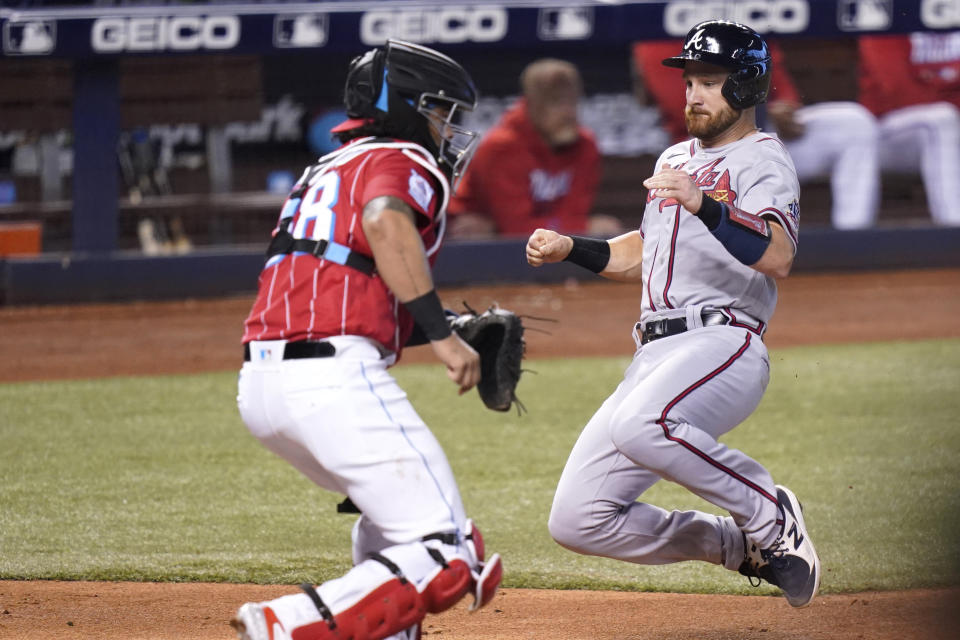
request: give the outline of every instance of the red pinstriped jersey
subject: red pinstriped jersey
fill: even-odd
[[[300,252],[276,255],[268,260],[260,276],[257,297],[246,321],[242,341],[283,339],[291,341],[315,340],[338,335],[368,336],[398,355],[413,329],[413,319],[375,271],[371,276],[342,263],[347,251],[373,257],[361,223],[363,207],[375,197],[392,196],[401,199],[415,211],[420,234],[431,265],[442,240],[448,184],[432,156],[420,146],[407,142],[365,138],[350,142],[307,168],[285,203],[276,231],[284,227],[297,239],[327,240],[331,245],[322,257]]]

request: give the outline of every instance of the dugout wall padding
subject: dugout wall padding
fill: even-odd
[[[258,274],[263,264],[262,248],[247,248],[199,250],[180,256],[145,256],[138,252],[117,252],[110,254],[45,254],[39,257],[12,257],[0,262],[0,301],[6,305],[49,304],[214,297],[254,293]],[[800,250],[793,272],[838,271],[907,268],[960,267],[960,228],[941,228],[925,226],[848,231],[816,229],[801,233]],[[435,270],[437,286],[461,286],[475,284],[558,282],[571,278],[587,280],[599,277],[566,262],[535,269],[526,264],[524,256],[525,238],[477,242],[450,241],[442,248]]]

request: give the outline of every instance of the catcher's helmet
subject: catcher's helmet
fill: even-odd
[[[472,111],[477,105],[477,91],[471,77],[461,65],[445,55],[424,46],[397,40],[388,40],[385,46],[371,50],[353,59],[348,70],[343,102],[350,120],[336,127],[333,131],[344,131],[371,122],[377,123],[385,134],[418,143],[428,149],[455,181],[465,170],[474,150],[477,134],[454,124],[462,111]],[[438,106],[450,110],[445,119],[431,110]],[[430,133],[431,125],[440,136],[440,144],[436,143]]]
[[[764,40],[751,28],[734,22],[719,20],[711,20],[697,24],[687,34],[682,51],[678,56],[664,59],[662,63],[667,66],[683,68],[688,61],[699,61],[723,67],[732,70],[722,87],[722,94],[733,108],[741,110],[765,102],[769,91],[772,67],[770,52]]]

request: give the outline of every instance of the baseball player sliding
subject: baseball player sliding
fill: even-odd
[[[353,567],[346,575],[271,601],[242,605],[232,623],[242,640],[290,640],[416,638],[424,614],[445,611],[471,592],[473,609],[484,605],[495,595],[502,573],[499,555],[486,558],[481,534],[466,515],[454,476],[440,445],[387,370],[398,358],[417,326],[462,394],[480,382],[479,354],[451,329],[432,282],[431,267],[442,239],[448,196],[471,157],[477,135],[454,124],[460,110],[473,110],[478,96],[469,74],[454,60],[423,46],[393,40],[353,60],[348,70],[344,99],[349,119],[332,130],[345,144],[306,169],[283,207],[244,332],[245,360],[240,374],[238,402],[241,416],[255,437],[321,487],[346,495],[362,514],[353,529]]]
[[[821,567],[796,496],[784,486],[776,485],[765,467],[743,453],[720,444],[717,439],[748,417],[758,404],[769,381],[769,358],[762,339],[778,298],[774,279],[788,276],[797,246],[799,188],[794,166],[780,141],[756,129],[755,106],[767,98],[771,69],[768,47],[755,31],[733,22],[709,21],[695,26],[687,35],[681,53],[662,62],[682,69],[686,90],[686,126],[693,139],[669,147],[658,160],[658,172],[643,182],[649,191],[641,228],[607,241],[536,230],[527,241],[526,258],[533,267],[566,259],[613,280],[643,283],[640,320],[633,331],[638,348],[621,384],[590,419],[572,450],[556,490],[548,527],[556,542],[574,551],[642,564],[662,564],[688,560],[707,561],[779,586],[792,606],[807,606],[817,593]],[[636,499],[662,478],[674,481],[731,514],[727,518],[696,511],[668,511]]]

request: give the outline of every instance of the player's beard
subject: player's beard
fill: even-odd
[[[685,121],[687,129],[690,135],[702,140],[709,140],[717,137],[732,126],[739,118],[740,112],[733,109],[728,105],[724,104],[720,110],[714,114],[701,110],[694,110],[687,106],[685,110]]]

